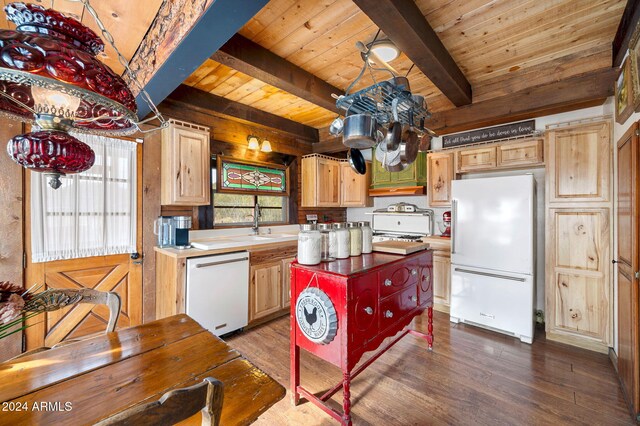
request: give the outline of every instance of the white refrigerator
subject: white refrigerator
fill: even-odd
[[[464,322],[514,336],[527,343],[531,343],[533,339],[535,318],[534,305],[535,283],[535,181],[532,174],[525,175],[456,180],[452,182],[451,298],[450,317],[452,322]]]

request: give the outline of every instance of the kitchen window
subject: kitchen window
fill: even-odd
[[[254,221],[253,215],[256,203],[260,210],[259,224],[283,224],[288,223],[288,171],[283,166],[264,164],[254,164],[233,159],[226,159],[219,157],[212,162],[211,179],[213,191],[212,198],[212,218],[213,226],[251,226]]]
[[[74,135],[92,148],[95,154],[95,164],[88,170],[78,174],[61,176],[62,187],[55,190],[47,186],[47,176],[42,173],[31,172],[31,212],[32,256],[33,262],[39,262],[135,252],[136,238],[136,143],[99,136],[87,135]]]

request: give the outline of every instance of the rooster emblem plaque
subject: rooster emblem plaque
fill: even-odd
[[[299,328],[306,337],[311,341],[318,344],[329,344],[336,336],[338,324],[337,313],[331,300],[325,292],[317,288],[307,288],[301,292],[297,300],[295,310],[296,314],[296,318]]]

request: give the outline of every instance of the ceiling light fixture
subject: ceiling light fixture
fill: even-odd
[[[12,138],[7,145],[7,152],[15,162],[29,169],[50,175],[49,185],[56,189],[61,185],[60,176],[70,173],[77,173],[90,169],[96,157],[90,147],[68,133],[72,130],[82,133],[110,135],[128,135],[140,130],[138,124],[158,118],[163,128],[166,122],[113,42],[113,37],[106,29],[88,0],[74,0],[82,3],[85,9],[95,20],[102,33],[118,55],[118,59],[155,115],[149,119],[138,123],[136,99],[124,80],[95,57],[104,50],[104,43],[96,33],[78,21],[57,11],[33,4],[11,3],[4,8],[8,20],[16,24],[16,30],[0,29],[0,115],[32,123],[35,131]]]
[[[375,53],[380,59],[386,62],[390,62],[398,58],[400,54],[400,50],[392,41],[388,39],[378,40],[368,44],[367,49],[371,52]]]

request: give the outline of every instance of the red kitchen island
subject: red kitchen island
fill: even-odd
[[[433,339],[432,311],[433,299],[432,276],[432,252],[428,250],[405,256],[379,253],[375,253],[309,266],[293,263],[291,269],[291,385],[293,404],[297,405],[302,396],[345,425],[351,425],[350,404],[350,381],[409,332],[426,339],[431,350]],[[301,348],[340,368],[343,374],[343,380],[319,397],[300,385],[300,352]],[[407,328],[414,317],[421,314],[426,308],[428,312],[428,335]],[[330,407],[325,402],[341,388],[343,392],[343,414]],[[379,349],[370,359],[354,369],[363,353]],[[384,339],[395,336],[389,343],[379,348]]]

